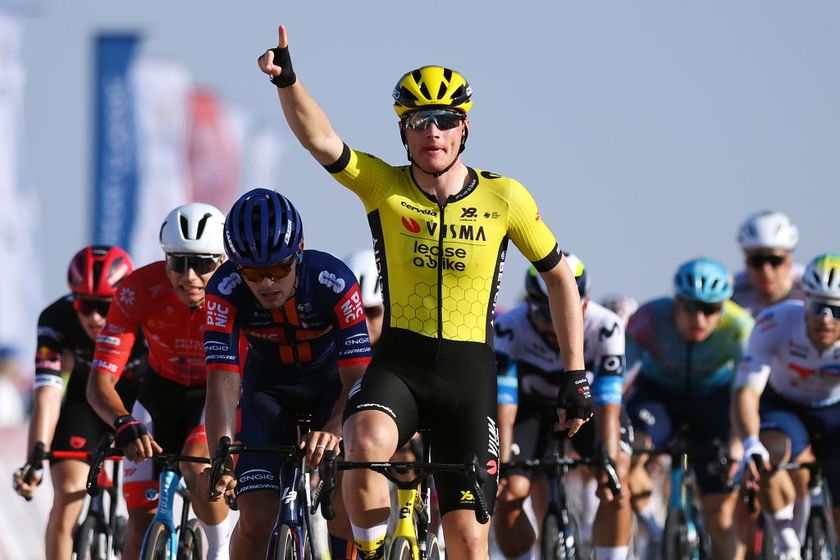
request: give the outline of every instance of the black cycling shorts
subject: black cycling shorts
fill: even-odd
[[[475,457],[487,468],[488,476],[483,488],[488,508],[492,513],[498,480],[498,432],[496,418],[496,400],[497,390],[495,357],[491,347],[483,343],[441,340],[427,337],[402,329],[391,328],[385,330],[375,349],[373,359],[364,376],[352,390],[344,414],[345,419],[361,411],[379,410],[391,417],[399,430],[399,449],[420,429],[429,430],[432,460],[439,463],[463,463]],[[442,473],[434,476],[441,514],[458,509],[475,509],[475,501],[472,488],[461,474]]]

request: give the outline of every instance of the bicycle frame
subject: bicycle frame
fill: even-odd
[[[280,529],[284,525],[293,531],[299,544],[297,551],[297,560],[303,560],[305,556],[306,541],[309,540],[310,547],[314,547],[308,513],[310,500],[309,491],[309,475],[303,468],[303,457],[291,468],[281,468],[281,472],[287,476],[280,475],[281,484],[280,509],[268,546],[266,558],[273,558],[277,544]],[[287,479],[289,484],[284,483]],[[303,495],[301,500],[301,491]]]
[[[699,544],[692,554],[692,558],[699,558],[700,554],[699,550],[701,538],[694,516],[693,506],[694,502],[694,490],[690,482],[688,454],[683,450],[673,457],[669,476],[671,489],[668,501],[668,510],[669,514],[674,511],[679,512],[685,520],[688,542]]]
[[[178,544],[178,536],[176,527],[174,523],[174,500],[180,486],[181,478],[176,472],[165,469],[160,475],[159,482],[160,486],[158,507],[149,527],[156,521],[162,522],[167,530],[169,543],[168,550],[168,558],[172,560],[176,559]],[[182,509],[182,526],[185,526],[190,503],[186,501]],[[149,534],[148,529],[144,538],[140,556],[144,557],[149,541]]]

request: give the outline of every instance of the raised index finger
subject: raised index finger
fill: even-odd
[[[286,29],[284,25],[280,25],[278,31],[279,38],[278,41],[278,47],[283,48],[288,47],[288,41],[287,36]]]

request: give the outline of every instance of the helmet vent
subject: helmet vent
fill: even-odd
[[[446,87],[447,89],[446,83],[442,82],[440,85],[437,95],[437,99],[444,99],[446,94]]]
[[[211,216],[208,212],[199,220],[196,236],[196,239],[201,239],[205,228],[207,223]]]
[[[95,261],[93,264],[93,288],[95,291],[100,281],[102,270],[102,261]]]
[[[422,84],[421,84],[419,89],[421,93],[426,99],[430,99],[431,101],[431,96],[426,84],[424,83]]]

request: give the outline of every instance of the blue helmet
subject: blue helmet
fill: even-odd
[[[722,264],[714,260],[706,258],[689,260],[681,265],[674,276],[674,285],[676,294],[686,300],[708,303],[718,303],[729,299],[733,293],[733,282],[728,272]]]
[[[301,217],[290,201],[282,195],[269,189],[257,188],[242,195],[234,204],[227,216],[224,227],[224,247],[229,258],[240,267],[258,267],[269,266],[289,258],[298,252],[303,238],[303,226]]]

